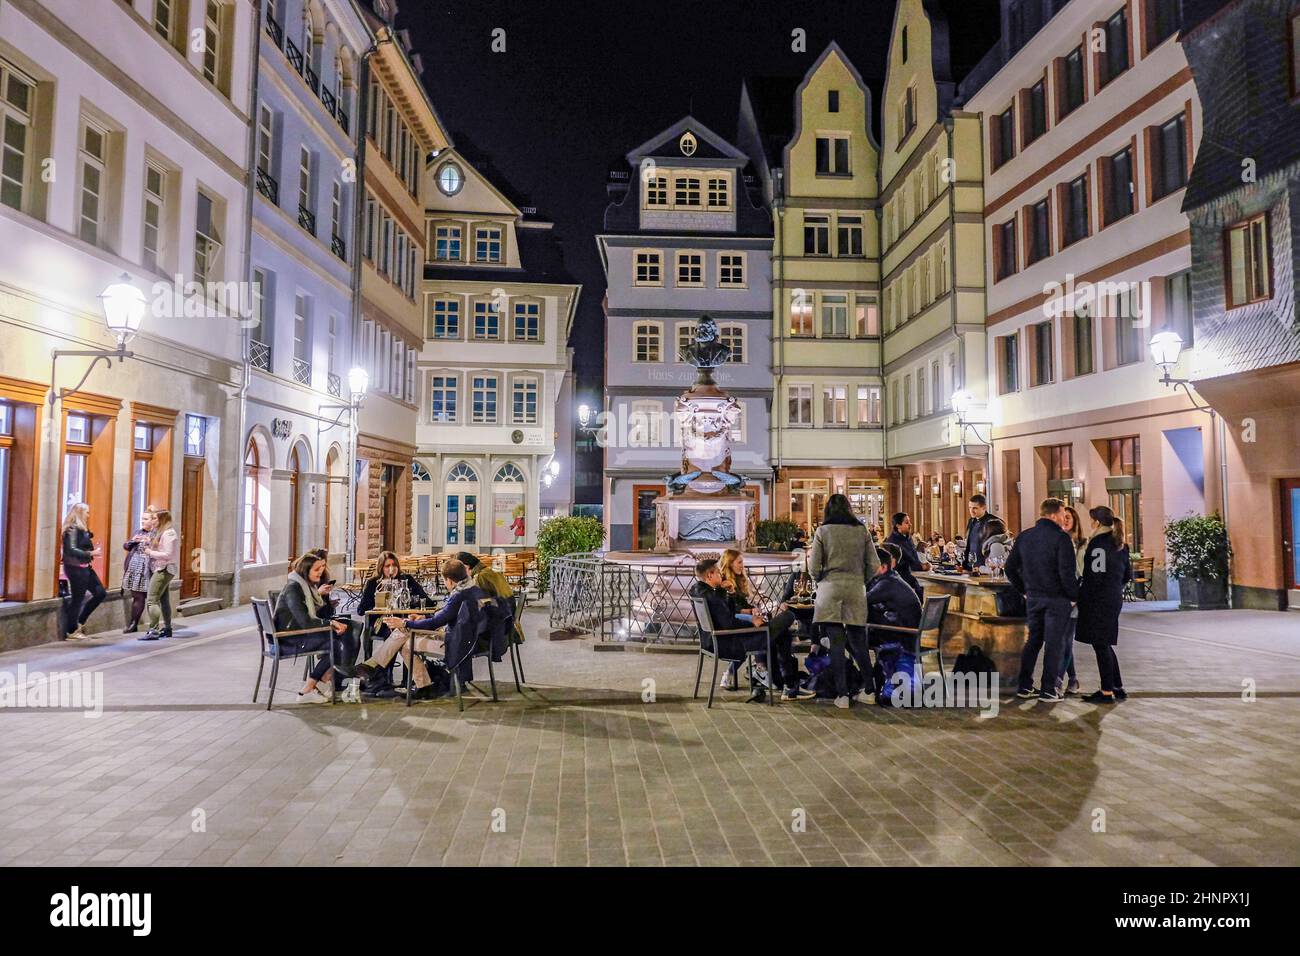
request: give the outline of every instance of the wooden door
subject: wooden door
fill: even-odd
[[[181,543],[180,552],[181,574],[181,598],[197,597],[201,594],[200,563],[198,559],[202,547],[201,522],[203,503],[203,486],[205,459],[186,456],[184,461],[181,514]]]
[[[1300,478],[1282,480],[1282,543],[1285,573],[1284,587],[1289,590],[1300,590]]]
[[[1002,471],[1005,503],[1004,519],[1009,533],[1018,534],[1021,529],[1021,511],[1022,505],[1020,489],[1020,453],[1018,449],[1004,451]]]

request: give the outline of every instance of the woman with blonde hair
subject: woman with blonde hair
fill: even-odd
[[[88,527],[90,508],[84,501],[71,504],[62,525],[62,565],[69,584],[69,597],[65,612],[65,638],[71,640],[85,637],[84,624],[106,596],[106,591],[91,562],[103,552],[94,544],[93,534]]]
[[[743,553],[735,549],[726,549],[718,563],[722,578],[722,587],[727,593],[734,617],[757,627],[766,627],[771,636],[775,660],[765,662],[771,673],[760,671],[758,681],[774,694],[784,686],[783,700],[804,699],[815,695],[800,690],[798,679],[799,671],[792,649],[792,627],[796,617],[793,611],[782,607],[769,622],[759,607],[760,596],[746,573]],[[736,690],[739,664],[734,662],[723,677],[723,688]],[[766,692],[761,687],[751,700],[757,701],[764,699]]]
[[[143,546],[145,554],[149,557],[151,570],[146,608],[149,619],[149,630],[138,640],[149,641],[172,637],[170,591],[170,584],[178,572],[179,558],[179,536],[173,524],[171,513],[167,509],[153,508],[153,534],[151,540]]]

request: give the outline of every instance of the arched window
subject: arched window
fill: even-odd
[[[302,465],[298,445],[292,449],[288,463],[290,492],[289,552],[288,560],[293,561],[300,555],[299,544],[299,514],[301,503],[301,477]]]
[[[412,471],[412,480],[418,482],[427,482],[432,480],[430,473],[424,465],[418,461],[412,461],[411,469]]]
[[[507,462],[498,471],[494,479],[495,482],[512,483],[523,483],[525,480],[524,476],[518,467],[513,463]]]
[[[261,451],[255,438],[249,437],[244,461],[243,520],[242,558],[245,563],[257,563],[266,543],[263,537],[262,529],[265,524],[263,511],[267,505],[261,490],[263,467]]]
[[[478,482],[478,476],[470,466],[465,462],[461,461],[454,466],[447,478],[447,482]]]

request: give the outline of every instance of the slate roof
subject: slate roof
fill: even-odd
[[[549,228],[520,226],[515,229],[522,268],[487,268],[467,264],[453,265],[425,264],[423,276],[427,279],[515,283],[563,284],[578,285],[578,281],[570,274],[564,261],[562,240]]]

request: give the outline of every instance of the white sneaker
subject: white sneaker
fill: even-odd
[[[850,705],[850,698],[847,696],[836,697],[834,701],[834,706],[841,709],[848,709]]]
[[[755,665],[755,680],[758,685],[765,688],[770,688],[769,678],[766,669],[759,665]]]
[[[856,704],[873,705],[876,703],[876,695],[873,693],[866,693],[862,691],[857,691],[851,698],[852,702]]]
[[[76,629],[70,632],[66,636],[66,640],[78,640],[86,638],[87,636],[84,630],[84,625],[79,625]]]
[[[721,689],[734,691],[738,689],[737,675],[732,671],[725,671],[722,677],[719,686]]]
[[[326,682],[322,681],[317,683],[315,690],[326,702],[331,702],[333,695],[333,686],[332,682]]]

